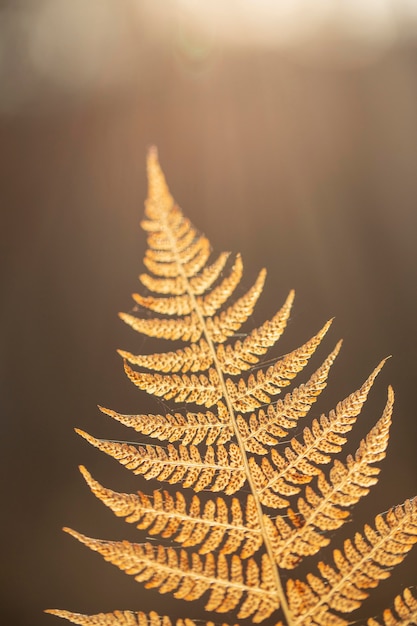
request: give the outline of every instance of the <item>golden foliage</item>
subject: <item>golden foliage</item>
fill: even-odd
[[[120,318],[138,332],[154,338],[185,342],[177,349],[145,355],[120,350],[127,376],[141,391],[188,406],[188,410],[172,413],[127,415],[101,407],[102,412],[145,437],[159,440],[163,445],[125,443],[99,439],[77,429],[77,433],[137,475],[177,486],[176,491],[154,489],[151,493],[120,493],[100,485],[84,467],[79,468],[92,492],[117,516],[124,518],[158,542],[137,543],[97,540],[66,528],[71,535],[146,586],[189,601],[204,597],[206,611],[232,614],[231,620],[250,618],[251,622],[293,626],[346,626],[349,616],[368,597],[368,591],[390,575],[392,567],[401,562],[417,539],[417,498],[377,516],[374,522],[333,550],[333,563],[322,560],[303,579],[290,577],[287,572],[330,544],[330,535],[349,519],[351,507],[364,497],[378,480],[379,463],[386,455],[394,398],[391,388],[381,417],[362,440],[355,454],[343,461],[338,458],[385,361],[380,362],[361,387],[336,405],[336,409],[313,419],[300,432],[299,419],[304,419],[326,386],[330,370],[340,350],[340,341],[313,374],[280,399],[271,401],[305,369],[329,329],[331,321],[304,344],[266,366],[260,360],[285,331],[294,298],[292,291],[277,314],[257,328],[242,333],[262,292],[267,272],[261,270],[252,287],[237,299],[233,297],[243,277],[241,255],[229,262],[229,253],[222,253],[210,264],[211,248],[207,238],[199,234],[175,203],[167,187],[154,150],[148,156],[149,192],[142,226],[148,234],[148,248],[144,261],[148,272],[139,277],[149,294],[134,294],[135,314],[120,313]],[[196,626],[191,618],[172,622],[170,617],[125,611],[87,616],[60,610],[49,611],[82,626]],[[394,600],[394,612],[388,608],[380,621],[370,617],[368,626],[391,626],[417,624],[417,602],[408,589]],[[219,492],[217,497],[209,498],[192,492]]]
[[[153,612],[146,614],[142,612],[134,613],[130,611],[116,611],[110,614],[101,613],[97,615],[83,615],[62,610],[48,610],[47,612],[66,619],[80,626],[175,626],[197,626],[196,622],[190,619],[179,619],[172,623],[170,618],[166,616],[161,617],[157,613]],[[205,622],[204,626],[216,626],[213,622]],[[227,626],[227,624],[223,624],[220,626]],[[199,626],[201,625],[199,620]]]
[[[368,626],[382,626],[383,623],[386,626],[408,626],[417,623],[417,599],[414,597],[409,589],[405,589],[402,595],[397,596],[394,601],[394,606],[397,617],[390,609],[386,609],[383,614],[383,618],[380,622],[373,618],[368,619]]]
[[[198,553],[203,554],[219,549],[224,554],[236,553],[243,542],[240,557],[245,558],[253,555],[259,548],[262,542],[262,536],[259,526],[256,522],[256,507],[252,496],[248,495],[244,512],[238,499],[234,498],[228,503],[222,498],[206,501],[203,505],[197,495],[193,496],[188,506],[183,494],[177,490],[174,497],[167,492],[155,490],[151,497],[139,492],[135,494],[119,493],[104,487],[94,480],[84,467],[79,468],[93,493],[119,517],[125,517],[128,522],[136,524],[138,529],[146,529],[151,536],[160,534],[164,538],[173,537],[175,541],[186,547],[200,545]]]

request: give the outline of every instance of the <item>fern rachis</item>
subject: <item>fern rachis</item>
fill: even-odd
[[[304,344],[268,366],[262,366],[261,358],[278,340],[285,329],[294,297],[293,291],[276,315],[240,340],[235,335],[251,315],[264,286],[265,270],[261,271],[251,288],[241,298],[231,300],[244,272],[239,254],[229,269],[227,252],[211,262],[210,241],[196,231],[175,203],[165,183],[154,149],[148,156],[149,193],[142,226],[148,233],[148,249],[144,260],[148,272],[139,278],[152,295],[133,295],[137,305],[150,313],[145,317],[121,313],[120,318],[138,332],[156,338],[183,342],[183,348],[144,356],[120,350],[129,380],[152,395],[188,405],[191,410],[163,415],[123,415],[109,409],[100,410],[146,437],[160,440],[161,446],[144,442],[139,445],[102,440],[77,430],[87,441],[142,477],[180,486],[183,491],[154,490],[152,495],[118,493],[99,484],[84,467],[80,470],[93,493],[118,516],[161,539],[161,544],[102,541],[66,529],[71,535],[149,587],[190,601],[205,596],[207,612],[234,613],[237,619],[302,626],[348,623],[346,616],[361,605],[369,589],[388,576],[390,568],[400,562],[417,539],[417,499],[410,500],[375,518],[375,528],[369,525],[333,552],[334,564],[319,561],[317,573],[310,572],[304,581],[288,575],[305,558],[313,555],[330,543],[328,533],[344,525],[350,508],[376,484],[379,468],[375,465],[385,457],[394,398],[391,387],[383,414],[359,445],[355,455],[348,455],[345,462],[333,457],[340,453],[384,362],[379,364],[359,389],[345,398],[329,415],[314,419],[299,438],[290,436],[326,386],[330,369],[341,347],[340,341],[307,381],[294,388],[280,400],[273,400],[306,366],[323,339],[331,322]],[[54,614],[86,626],[170,626],[170,617],[126,611],[88,616],[53,609]],[[416,623],[416,601],[408,590],[395,599],[394,606],[401,623],[390,610],[385,611],[381,624]],[[218,495],[204,502],[197,494],[204,489]],[[177,626],[193,626],[193,620],[177,620]],[[376,626],[377,620],[369,619],[368,626]],[[331,467],[325,475],[322,466]]]

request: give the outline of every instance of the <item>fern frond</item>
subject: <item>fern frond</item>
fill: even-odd
[[[269,348],[273,346],[278,340],[284,331],[290,314],[292,303],[294,299],[294,291],[291,291],[282,307],[272,319],[266,322],[260,327],[253,330],[243,341],[237,340],[233,346],[229,344],[218,344],[216,351],[216,355],[223,373],[233,375],[239,374],[243,371],[248,369],[253,365],[259,362],[258,356],[265,354]]]
[[[142,612],[120,611],[115,611],[111,613],[102,613],[95,615],[85,615],[63,610],[50,609],[44,612],[66,619],[71,622],[80,626],[174,626],[197,626],[195,621],[188,619],[178,619],[174,622],[167,616],[161,616],[152,610],[149,614]],[[214,622],[206,622],[204,626],[215,626]],[[221,626],[228,626],[224,624]]]
[[[148,355],[134,355],[129,352],[118,350],[119,355],[133,365],[138,365],[150,369],[165,373],[170,372],[200,372],[209,369],[213,363],[213,357],[208,343],[202,338],[198,344],[193,343],[183,349],[179,349],[174,352],[159,353]]]
[[[275,556],[280,567],[288,569],[294,568],[303,557],[315,554],[323,547],[329,544],[329,540],[323,532],[340,528],[349,516],[347,508],[355,504],[364,496],[368,494],[370,487],[375,484],[380,470],[372,465],[384,458],[388,441],[394,397],[393,391],[389,387],[387,403],[381,418],[361,442],[355,456],[348,455],[346,465],[336,459],[330,472],[330,482],[327,481],[323,473],[319,474],[317,482],[318,492],[307,486],[305,492],[305,496],[298,499],[298,508],[296,512],[289,510],[289,522],[279,515],[274,523],[268,517],[264,520],[273,543]]]
[[[149,614],[142,612],[120,611],[115,611],[111,613],[102,613],[95,615],[84,615],[63,610],[50,609],[44,612],[66,619],[71,622],[80,626],[175,626],[197,626],[196,622],[190,619],[178,619],[174,622],[167,616],[161,616],[152,610]],[[215,626],[214,622],[206,622],[204,626]],[[201,626],[200,619],[197,623]],[[222,624],[222,626],[227,626],[227,624]]]
[[[230,424],[228,411],[221,401],[217,406],[217,413],[215,414],[210,411],[203,413],[188,413],[184,415],[179,413],[160,415],[147,414],[141,415],[124,415],[112,410],[98,406],[101,411],[124,425],[134,429],[135,431],[163,441],[168,441],[172,442],[181,440],[183,445],[205,443],[209,445],[215,443],[225,443],[231,439],[233,432]]]
[[[238,253],[235,263],[232,268],[229,276],[226,277],[215,287],[207,295],[198,297],[196,299],[197,308],[199,308],[205,317],[212,317],[232,295],[239,284],[241,280],[243,272],[243,265],[241,255]]]
[[[315,475],[320,475],[322,471],[319,466],[330,462],[333,455],[340,452],[347,439],[344,435],[351,430],[367,398],[368,394],[377,375],[382,368],[385,361],[382,361],[373,372],[361,388],[350,395],[337,405],[336,410],[330,412],[329,416],[322,415],[319,420],[313,420],[311,428],[306,427],[303,432],[303,443],[293,438],[284,451],[284,457],[275,449],[271,449],[270,458],[263,459],[260,466],[254,457],[249,459],[250,468],[262,500],[265,504],[275,502],[275,506],[279,506],[278,502],[283,499],[275,499],[275,494],[286,495],[294,495],[300,491],[299,485],[311,482]],[[284,506],[289,504],[286,500]]]
[[[261,569],[253,559],[243,561],[235,554],[229,561],[222,553],[215,557],[211,552],[202,558],[194,552],[190,557],[185,550],[178,551],[172,548],[154,547],[150,543],[134,544],[126,541],[117,542],[92,539],[66,527],[64,530],[91,549],[100,553],[104,559],[129,574],[135,576],[135,580],[146,583],[146,588],[157,588],[160,593],[172,593],[174,597],[189,600],[199,599],[205,592],[210,592],[205,610],[225,613],[239,607],[238,617],[243,619],[251,615],[255,624],[269,617],[278,607],[277,597],[270,579],[270,565],[266,555],[262,559]]]
[[[252,414],[247,422],[240,414],[236,418],[239,430],[243,438],[245,449],[262,456],[268,452],[268,447],[275,445],[283,438],[287,436],[289,431],[297,426],[298,420],[306,416],[310,409],[326,386],[330,369],[340,350],[342,344],[341,340],[323,363],[313,374],[307,382],[294,389],[281,400],[277,401],[275,405],[268,405],[266,414],[262,408],[256,414]]]
[[[99,439],[77,429],[83,438],[137,475],[178,487],[128,493],[115,492],[94,480],[84,467],[79,468],[94,495],[118,516],[153,538],[152,543],[113,542],[93,539],[67,529],[70,534],[149,588],[190,601],[204,597],[207,612],[234,613],[234,619],[286,626],[348,626],[346,615],[361,605],[371,587],[375,587],[417,542],[417,497],[376,517],[374,527],[366,525],[362,534],[344,542],[343,550],[334,550],[331,565],[321,556],[316,573],[308,570],[303,580],[296,572],[284,587],[282,570],[294,570],[302,561],[330,544],[330,535],[350,518],[350,509],[376,484],[388,441],[394,397],[391,387],[382,416],[343,464],[338,457],[384,362],[380,363],[359,389],[337,404],[335,409],[310,420],[301,431],[293,433],[327,385],[330,370],[341,348],[340,341],[309,378],[276,401],[276,397],[307,365],[328,331],[331,320],[306,343],[279,359],[260,360],[276,344],[286,327],[294,298],[293,290],[274,316],[253,330],[245,328],[263,291],[266,273],[263,268],[250,288],[239,297],[235,295],[243,277],[242,258],[225,252],[211,260],[211,242],[186,219],[168,189],[154,149],[148,155],[149,192],[142,225],[147,234],[146,272],[139,277],[148,292],[132,295],[136,305],[131,313],[121,313],[120,318],[138,332],[156,339],[185,342],[179,346],[144,355],[119,350],[128,378],[140,389],[159,398],[184,404],[183,410],[162,415],[125,415],[101,407],[102,412],[144,436],[159,440],[163,445],[150,445],[148,439],[138,444]],[[118,612],[88,616],[53,609],[52,613],[84,626],[197,626],[191,619],[172,621],[155,613]],[[417,622],[417,601],[408,590],[394,600],[395,610],[385,610],[381,623],[371,618],[366,626],[407,626]],[[216,492],[217,496],[198,493],[204,491]]]
[[[142,307],[157,313],[160,313],[166,315],[172,315],[183,316],[191,313],[193,309],[193,303],[188,295],[182,295],[163,298],[164,297],[144,296],[138,293],[133,293],[132,297],[136,304]]]
[[[395,615],[391,609],[386,609],[383,614],[382,620],[378,621],[371,617],[367,622],[368,626],[409,626],[417,624],[417,600],[413,595],[410,589],[405,589],[403,593],[395,597],[394,601]]]
[[[210,265],[205,267],[201,273],[189,279],[188,284],[184,277],[171,279],[167,278],[162,279],[153,277],[147,274],[141,274],[139,278],[143,285],[151,291],[155,293],[175,296],[186,294],[188,285],[192,294],[197,295],[205,293],[219,277],[226,263],[230,253],[224,252],[219,255],[215,262]]]
[[[262,404],[270,402],[270,395],[275,395],[279,393],[283,387],[287,386],[296,375],[307,365],[308,361],[318,347],[331,324],[332,320],[330,319],[318,333],[302,346],[287,355],[265,371],[261,370],[255,376],[251,374],[246,382],[243,378],[236,384],[230,379],[226,379],[226,385],[229,396],[236,411],[245,413],[260,407]]]
[[[318,565],[320,577],[311,574],[307,575],[307,583],[289,580],[287,589],[290,606],[294,614],[299,617],[298,624],[304,624],[306,619],[311,619],[312,623],[318,623],[317,619],[323,620],[326,614],[333,615],[329,609],[343,613],[348,613],[359,607],[368,594],[367,590],[377,586],[381,580],[388,578],[392,567],[402,562],[408,552],[417,541],[417,498],[389,510],[385,516],[380,515],[375,518],[375,530],[366,524],[363,534],[356,533],[354,541],[346,540],[344,544],[344,551],[334,550],[334,567],[321,562]]]
[[[124,313],[119,313],[120,319],[130,326],[136,331],[151,337],[168,339],[173,341],[178,340],[197,342],[200,338],[202,333],[202,328],[197,315],[193,312],[191,315],[181,318],[169,319],[171,318],[138,318],[132,315]]]
[[[133,523],[140,529],[146,529],[150,536],[161,535],[164,539],[171,537],[184,547],[199,546],[198,554],[207,554],[220,548],[220,552],[224,554],[234,553],[241,549],[240,557],[245,559],[254,554],[262,545],[262,536],[257,520],[255,503],[251,494],[247,498],[244,512],[238,498],[233,498],[229,504],[222,498],[207,501],[203,504],[198,497],[194,495],[189,505],[181,492],[176,492],[174,499],[167,491],[155,490],[152,497],[140,492],[133,494],[120,493],[104,487],[94,480],[89,472],[81,465],[80,470],[94,495],[113,511],[116,516],[125,518],[127,522]]]
[[[285,328],[293,297],[292,291],[285,304],[275,317],[260,328],[252,332],[243,342],[238,341],[233,345],[220,343],[215,351],[222,370],[225,374],[238,374],[260,361],[257,356],[265,353],[270,346],[266,344],[277,341]],[[207,370],[213,363],[212,351],[205,340],[201,339],[198,344],[193,343],[174,352],[160,353],[149,355],[134,355],[128,351],[118,350],[119,354],[131,364],[162,372],[195,372]],[[237,283],[240,279],[242,266],[239,254],[233,270],[236,275],[232,278],[233,274],[211,292],[203,298],[197,297],[196,302],[203,315],[213,315],[229,296],[230,285]],[[138,294],[134,294],[135,301],[145,307],[166,314],[186,315],[192,311],[193,304],[189,296],[180,296],[173,298],[161,298],[143,297]],[[121,313],[125,322],[137,329],[139,324],[136,317]],[[224,285],[228,281],[228,289]],[[267,335],[269,341],[264,340]]]
[[[205,295],[196,297],[197,306],[201,311],[204,316],[213,316],[230,297],[239,283],[242,277],[243,267],[241,256],[242,255],[238,254],[229,276],[225,277],[214,289]],[[152,311],[166,315],[178,315],[180,316],[189,314],[194,310],[195,304],[193,300],[188,294],[179,296],[165,298],[159,297],[146,297],[136,293],[132,296],[137,304]]]
[[[230,337],[234,335],[248,319],[253,312],[254,308],[259,297],[261,295],[266,276],[266,270],[261,270],[253,286],[240,298],[219,315],[212,318],[208,317],[206,321],[206,331],[211,340],[216,344],[225,342]]]
[[[199,274],[190,278],[188,285],[191,293],[197,296],[206,293],[219,277],[230,254],[231,253],[225,252],[220,254],[217,260],[210,265],[205,267],[203,271]]]
[[[185,278],[181,276],[174,278],[156,278],[145,273],[139,275],[139,279],[147,289],[155,293],[174,296],[179,296],[185,294],[187,291],[187,282]],[[126,320],[123,316],[119,314],[120,318],[131,326],[134,330],[138,330],[138,332],[142,332],[130,322],[126,322]]]
[[[185,487],[192,487],[196,492],[206,489],[214,492],[223,490],[228,496],[239,490],[246,481],[246,477],[239,448],[232,442],[228,448],[222,445],[207,446],[205,455],[202,457],[197,447],[193,445],[187,447],[182,445],[177,448],[171,444],[164,448],[160,446],[134,446],[129,444],[97,439],[76,428],[76,432],[94,446],[114,458],[137,475],[143,475],[147,480],[155,479],[173,484],[181,483]]]
[[[210,243],[206,237],[200,236],[184,249],[180,250],[181,256],[181,274],[180,274],[178,261],[175,259],[171,262],[160,261],[160,259],[150,258],[147,254],[144,259],[144,263],[148,270],[157,276],[169,278],[173,278],[182,275],[189,277],[194,275],[204,266],[210,255]]]
[[[218,402],[223,397],[223,390],[218,373],[214,368],[210,368],[207,376],[203,374],[189,376],[184,374],[182,376],[176,375],[166,375],[136,372],[126,362],[124,368],[126,374],[134,385],[150,394],[162,397],[167,400],[172,398],[177,402],[193,402],[199,405],[204,405],[209,408]]]

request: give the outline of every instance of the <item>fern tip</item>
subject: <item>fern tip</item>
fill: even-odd
[[[68,527],[64,527],[62,528],[63,532],[64,532],[68,534],[82,543],[86,543],[86,542],[89,538],[76,531]]]
[[[78,466],[78,468],[83,477],[87,480],[88,477],[91,478],[91,476],[90,474],[84,465],[82,465],[82,464]]]
[[[111,415],[111,410],[103,406],[98,404],[97,407],[102,413],[107,415]]]
[[[90,435],[86,432],[80,429],[76,428],[75,427],[75,432],[84,439],[93,444],[94,445],[95,440],[96,442],[95,438]]]

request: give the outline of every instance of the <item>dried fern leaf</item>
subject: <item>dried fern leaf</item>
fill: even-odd
[[[188,413],[184,415],[179,413],[160,415],[147,414],[141,415],[124,415],[103,407],[99,407],[101,411],[114,419],[138,432],[160,440],[173,442],[180,440],[183,445],[205,443],[210,446],[213,442],[225,443],[231,439],[233,433],[228,418],[228,411],[221,401],[217,406],[217,414],[208,411],[204,413]]]
[[[174,352],[158,353],[147,355],[134,355],[126,351],[118,350],[118,353],[131,364],[166,373],[169,372],[173,373],[181,371],[183,373],[204,371],[213,365],[213,355],[207,342],[202,338],[197,344],[193,343],[185,347]]]
[[[334,551],[334,567],[321,562],[318,565],[320,577],[311,574],[307,575],[307,582],[288,580],[287,593],[290,606],[300,625],[311,619],[313,624],[327,615],[333,616],[332,611],[348,613],[358,608],[369,595],[367,590],[377,586],[380,580],[388,578],[392,567],[402,562],[408,552],[417,541],[417,497],[389,510],[386,515],[378,515],[375,520],[375,528],[366,525],[363,534],[356,533],[354,541],[345,540],[343,552],[339,550]]]
[[[138,318],[132,315],[124,313],[119,313],[119,317],[136,331],[151,337],[167,339],[174,341],[179,340],[195,342],[199,340],[203,331],[198,316],[193,311],[191,315],[181,318],[181,317],[173,319],[169,318]]]
[[[229,344],[218,344],[216,351],[216,355],[223,373],[234,375],[239,374],[243,371],[248,369],[253,365],[259,362],[258,356],[265,354],[269,348],[273,346],[278,340],[284,331],[290,314],[292,303],[294,299],[294,291],[291,291],[286,301],[283,306],[272,319],[266,322],[260,327],[253,330],[243,341],[237,340],[233,346]]]
[[[174,296],[179,296],[187,293],[187,287],[190,287],[190,292],[196,295],[201,295],[207,291],[219,277],[230,254],[225,252],[220,254],[216,261],[210,265],[206,266],[202,272],[196,276],[190,278],[187,283],[184,277],[180,277],[172,279],[168,278],[155,278],[147,274],[140,274],[139,279],[146,288],[155,293]]]
[[[150,394],[162,397],[167,400],[172,398],[177,402],[193,402],[199,405],[204,405],[208,408],[219,402],[223,395],[223,390],[218,373],[215,368],[210,368],[207,376],[203,374],[195,375],[166,375],[136,372],[125,362],[124,368],[126,374],[134,385]]]
[[[62,610],[51,609],[44,612],[66,619],[71,622],[80,626],[174,626],[197,626],[196,621],[189,619],[178,619],[173,622],[168,616],[160,616],[155,612],[151,612],[147,614],[143,612],[119,611],[115,611],[112,613],[102,613],[95,615],[84,615]],[[205,622],[203,626],[215,626],[214,622]],[[198,626],[202,624],[198,619]],[[222,624],[222,626],[227,626],[227,624]]]
[[[212,318],[206,318],[206,331],[211,340],[215,343],[222,343],[235,334],[249,318],[253,311],[257,301],[262,292],[266,276],[266,270],[261,270],[253,286],[240,298],[219,315]]]
[[[226,380],[227,391],[235,410],[245,413],[260,407],[262,404],[270,402],[270,395],[275,395],[279,393],[283,387],[287,386],[296,375],[307,365],[308,361],[320,344],[331,324],[332,320],[330,319],[318,333],[302,346],[287,355],[265,371],[261,370],[255,375],[251,374],[247,381],[240,379],[237,385],[230,379]]]
[[[197,308],[201,310],[202,314],[206,317],[212,317],[232,295],[239,284],[241,280],[243,272],[243,265],[240,253],[238,254],[229,276],[225,277],[211,292],[204,296],[197,297],[196,302]]]
[[[413,595],[410,589],[405,589],[403,593],[395,597],[394,602],[395,613],[390,609],[386,609],[383,614],[382,619],[378,621],[371,617],[367,622],[368,626],[409,626],[417,624],[417,600]]]
[[[203,236],[200,236],[193,241],[191,245],[180,251],[181,257],[181,263],[180,267],[177,259],[171,262],[161,262],[159,259],[151,258],[147,254],[144,259],[144,263],[148,270],[157,276],[173,278],[182,275],[189,277],[194,275],[204,266],[210,255],[210,244],[207,238]]]
[[[77,430],[87,441],[145,479],[178,485],[177,491],[155,490],[151,493],[120,493],[104,487],[81,468],[90,489],[112,512],[163,543],[102,542],[69,530],[71,535],[150,588],[190,601],[205,597],[207,611],[236,614],[238,619],[284,626],[348,626],[346,615],[361,605],[370,588],[389,575],[389,569],[401,561],[417,539],[417,498],[375,518],[375,528],[366,525],[363,533],[344,543],[344,550],[335,550],[332,565],[320,561],[317,573],[308,573],[305,579],[291,578],[284,589],[281,570],[292,570],[306,557],[315,554],[330,543],[329,533],[341,527],[350,515],[350,509],[377,481],[379,468],[375,465],[385,457],[394,398],[391,387],[382,417],[364,438],[354,456],[348,455],[345,464],[333,457],[341,451],[383,363],[378,366],[363,385],[328,414],[312,420],[298,437],[283,441],[309,411],[327,383],[330,370],[340,349],[340,341],[309,379],[276,402],[270,401],[305,368],[330,326],[330,322],[300,348],[245,375],[281,337],[289,318],[295,292],[290,292],[283,306],[272,318],[239,339],[235,335],[250,318],[264,287],[266,272],[262,269],[253,285],[239,298],[233,297],[244,275],[240,254],[225,270],[230,254],[223,252],[211,262],[211,242],[188,221],[170,194],[154,150],[148,156],[149,191],[142,225],[147,233],[148,248],[144,261],[147,271],[139,277],[148,292],[134,295],[134,312],[119,314],[123,321],[146,336],[185,343],[177,349],[142,355],[120,350],[128,378],[139,388],[166,400],[202,406],[201,412],[190,409],[164,415],[124,415],[108,409],[100,410],[143,435],[157,439],[166,445],[133,444],[98,439]],[[50,612],[85,626],[173,626],[169,617],[127,611],[87,616],[56,610]],[[417,602],[408,591],[395,599],[395,612],[385,611],[381,625],[372,617],[367,626],[406,626],[416,622]],[[175,626],[197,626],[191,619],[177,620]],[[192,494],[205,490],[219,493],[219,498]],[[278,609],[283,622],[276,622]],[[321,467],[330,464],[327,475]]]
[[[290,508],[288,521],[279,515],[274,522],[265,516],[264,521],[274,546],[275,557],[279,566],[291,570],[306,556],[315,554],[330,542],[323,532],[334,530],[342,526],[349,516],[348,508],[358,502],[360,498],[368,494],[370,487],[375,484],[380,470],[372,465],[384,458],[388,441],[394,397],[393,391],[389,387],[387,403],[381,418],[361,442],[354,458],[349,454],[345,465],[336,459],[330,472],[330,481],[327,481],[323,473],[318,476],[317,485],[318,491],[313,490],[310,486],[306,487],[304,497],[298,499],[298,509],[294,513]]]
[[[197,447],[193,445],[187,447],[182,445],[177,448],[171,444],[164,448],[160,446],[134,446],[129,444],[97,439],[76,428],[76,432],[94,446],[117,460],[135,474],[144,476],[147,480],[155,479],[173,484],[181,483],[185,487],[192,487],[196,492],[206,489],[214,492],[223,490],[228,496],[239,490],[246,481],[246,477],[239,448],[232,442],[227,449],[224,445],[208,446],[203,458]]]
[[[140,415],[125,415],[99,406],[100,410],[114,419],[138,432],[160,440],[173,442],[181,440],[183,445],[205,443],[209,445],[215,443],[225,443],[231,439],[233,432],[231,426],[228,412],[223,403],[218,402],[216,414],[210,411],[203,413],[188,413],[184,415],[180,413],[161,415],[144,414]]]
[[[146,288],[155,293],[176,296],[185,294],[187,291],[187,282],[185,278],[181,276],[176,278],[155,278],[145,273],[139,275],[139,279]],[[136,330],[135,326],[128,322],[130,326]],[[121,319],[126,320],[120,315]]]
[[[342,343],[341,340],[320,367],[313,374],[307,382],[294,389],[274,405],[269,405],[266,412],[262,409],[251,415],[248,421],[238,414],[236,419],[239,430],[242,436],[245,448],[249,452],[264,456],[268,451],[268,447],[275,445],[283,438],[287,436],[289,431],[297,426],[298,420],[306,416],[310,409],[326,386],[330,369],[340,350]]]
[[[133,300],[140,306],[154,312],[169,315],[183,316],[191,313],[193,309],[193,302],[188,294],[163,298],[163,297],[146,296],[136,293],[132,294]]]
[[[135,580],[146,583],[146,588],[157,588],[160,593],[172,593],[174,597],[189,600],[197,599],[207,592],[211,592],[206,605],[206,610],[221,613],[225,613],[238,608],[238,617],[243,619],[252,615],[253,622],[257,623],[270,616],[279,606],[274,588],[270,581],[270,565],[266,555],[262,559],[261,569],[252,558],[244,562],[235,554],[228,560],[222,553],[215,556],[211,553],[203,557],[193,552],[191,556],[184,550],[177,550],[160,546],[154,547],[150,543],[138,544],[98,540],[87,537],[70,529],[63,529],[91,549],[100,553],[105,559],[129,574],[135,576]]]
[[[237,255],[235,263],[232,268],[229,276],[225,277],[212,291],[203,296],[197,296],[196,300],[197,306],[201,311],[204,316],[213,316],[228,299],[233,293],[241,279],[243,270],[241,255]],[[165,298],[157,297],[146,297],[136,293],[132,296],[137,304],[152,311],[166,315],[176,315],[181,316],[189,314],[194,310],[195,302],[189,294]]]
[[[206,554],[219,549],[222,554],[231,554],[241,550],[240,557],[245,559],[254,554],[262,545],[262,536],[257,518],[255,505],[251,494],[247,498],[244,512],[238,498],[233,498],[229,504],[222,498],[209,500],[203,504],[198,497],[194,495],[189,505],[181,492],[175,492],[175,498],[166,491],[155,490],[152,497],[140,492],[133,494],[120,493],[104,487],[94,480],[89,472],[81,465],[80,470],[94,495],[113,511],[116,516],[125,518],[127,522],[133,523],[141,530],[146,529],[150,536],[160,535],[165,539],[171,537],[185,548],[199,546],[198,554]]]
[[[167,238],[165,234],[161,233],[161,229],[157,226],[155,231],[155,224],[152,225],[152,222],[141,222],[149,233],[148,238],[148,248],[145,254],[146,257],[152,260],[169,263],[175,261],[178,253],[185,251],[190,245],[194,243],[199,236],[198,232],[185,217],[182,221],[182,229],[184,232],[180,239],[176,236],[175,248],[173,247],[171,238]],[[178,216],[178,206],[173,208]],[[161,239],[163,240],[162,245],[161,247]]]
[[[293,295],[292,291],[284,306],[276,317],[246,338],[244,342],[237,341],[234,346],[219,344],[216,351],[217,358],[224,374],[238,374],[260,361],[257,356],[265,353],[268,348],[266,341],[262,341],[263,335],[269,334],[270,343],[277,340],[284,330],[289,313]],[[130,352],[119,350],[119,354],[131,364],[163,372],[194,372],[207,370],[213,364],[213,355],[206,341],[202,338],[198,344],[193,343],[174,352],[160,353],[149,355],[134,355]],[[185,315],[191,312],[193,304],[189,296],[182,296],[174,298],[146,298],[135,293],[134,298],[139,304],[165,314]],[[197,306],[205,316],[213,314],[230,295],[223,283],[204,298],[196,298]],[[121,314],[126,322],[138,329],[138,318],[125,314]],[[241,266],[240,255],[233,269],[238,273],[240,280]],[[224,282],[231,281],[232,277],[228,277]]]
[[[305,427],[303,433],[303,443],[294,437],[281,455],[275,448],[271,450],[269,458],[263,458],[261,464],[253,457],[249,459],[250,468],[263,503],[272,502],[275,494],[284,495],[294,495],[300,491],[299,486],[310,482],[315,475],[320,475],[322,471],[319,466],[330,462],[333,455],[340,452],[347,439],[344,435],[351,430],[367,398],[369,392],[377,375],[386,361],[382,361],[373,372],[360,389],[351,394],[336,406],[336,410],[330,412],[329,416],[322,415],[319,420],[314,419],[311,428]]]

